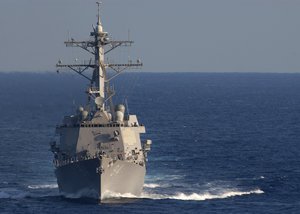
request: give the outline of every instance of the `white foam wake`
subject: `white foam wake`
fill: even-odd
[[[54,189],[58,188],[58,185],[56,184],[45,184],[41,185],[29,185],[28,188],[31,189]]]
[[[225,192],[218,194],[205,193],[201,194],[194,193],[190,194],[178,193],[176,195],[168,197],[167,195],[167,199],[184,200],[191,200],[200,201],[214,199],[222,199],[231,197],[247,195],[254,194],[260,194],[265,193],[261,190],[258,189],[256,190],[244,192],[242,191],[231,191]]]
[[[151,183],[147,184],[145,182],[144,187],[147,188],[155,188],[160,187],[160,185],[155,183]]]
[[[261,194],[265,193],[263,191],[259,189],[254,189],[256,190],[249,191],[245,191],[231,190],[223,191],[222,193],[214,194],[208,192],[200,193],[185,194],[180,192],[173,195],[164,194],[160,194],[142,193],[142,195],[138,197],[129,193],[124,194],[107,192],[105,193],[103,198],[105,199],[112,198],[140,198],[158,200],[168,199],[179,200],[189,200],[200,201],[214,199],[222,199],[231,197],[247,195],[254,194]]]
[[[103,199],[113,199],[117,198],[115,199],[124,198],[141,198],[143,197],[139,197],[130,193],[125,193],[125,194],[110,192],[107,191],[103,193],[102,198]]]

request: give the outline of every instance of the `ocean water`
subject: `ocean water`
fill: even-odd
[[[78,106],[86,101],[84,92],[88,83],[76,75],[47,73],[40,74],[28,73],[0,73],[0,213],[221,213],[299,213],[300,207],[300,74],[243,74],[233,73],[229,74],[181,73],[129,73],[122,75],[114,83],[119,93],[115,100],[123,101],[126,97],[130,113],[135,113],[148,130],[142,139],[152,139],[153,143],[148,162],[146,180],[142,196],[138,197],[127,195],[113,195],[121,199],[112,203],[96,204],[84,199],[71,199],[60,196],[57,187],[49,144],[55,133],[55,127],[62,119],[64,115],[72,113]]]

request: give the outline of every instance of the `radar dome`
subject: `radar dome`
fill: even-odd
[[[79,115],[81,114],[82,111],[83,113],[84,109],[82,106],[79,106],[76,112],[78,116]]]
[[[95,99],[95,103],[97,106],[101,106],[103,103],[103,98],[101,97],[96,97]]]
[[[111,121],[112,119],[112,115],[113,114],[109,113],[106,115],[108,116],[108,120]]]
[[[79,112],[83,112],[84,110],[84,109],[81,105],[78,109]]]
[[[120,104],[115,107],[115,111],[119,111],[123,113],[124,115],[125,111],[125,106],[121,104]]]
[[[81,115],[82,120],[86,120],[88,116],[88,111],[83,111],[82,110]]]
[[[117,111],[115,112],[116,116],[116,121],[119,122],[123,122],[124,117],[124,113],[120,111]]]

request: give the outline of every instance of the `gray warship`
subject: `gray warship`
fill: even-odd
[[[77,41],[73,39],[69,39],[64,43],[68,47],[78,47],[90,53],[92,57],[90,60],[79,63],[67,64],[63,64],[60,59],[56,65],[59,71],[64,68],[71,70],[85,78],[89,81],[89,87],[86,92],[87,94],[87,104],[83,106],[79,106],[77,111],[72,115],[64,117],[62,124],[56,127],[56,132],[59,139],[50,143],[51,150],[54,154],[54,158],[55,174],[57,178],[58,187],[61,194],[67,197],[83,197],[96,199],[100,201],[118,195],[139,196],[142,192],[146,170],[147,152],[150,151],[151,140],[146,140],[141,143],[140,134],[145,133],[145,127],[137,121],[137,115],[129,115],[124,104],[113,105],[113,98],[115,94],[114,87],[110,85],[111,80],[123,72],[126,68],[138,68],[142,66],[141,59],[134,62],[130,60],[126,63],[121,64],[109,63],[105,62],[105,55],[120,46],[131,46],[133,42],[129,40],[121,41],[114,41],[109,38],[108,33],[103,30],[100,15],[99,2],[98,4],[97,26],[93,26],[93,30],[90,34],[90,38],[85,41]],[[112,74],[108,75],[107,69],[111,69]]]

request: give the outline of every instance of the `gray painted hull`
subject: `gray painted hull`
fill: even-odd
[[[95,157],[94,159],[84,160],[68,164],[57,168],[55,172],[60,193],[64,196],[74,198],[85,197],[100,200],[107,199],[113,197],[117,197],[121,195],[129,196],[139,196],[141,193],[143,188],[145,173],[145,167],[134,163],[121,160],[113,161],[108,158],[99,159]]]

